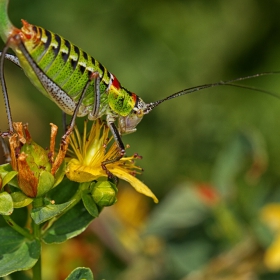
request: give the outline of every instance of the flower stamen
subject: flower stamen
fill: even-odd
[[[66,174],[69,179],[80,183],[93,181],[98,179],[101,177],[107,177],[107,170],[115,176],[128,182],[139,192],[144,194],[153,198],[155,202],[159,202],[155,196],[150,190],[150,189],[135,177],[136,174],[141,174],[142,168],[135,165],[135,160],[143,158],[136,153],[132,156],[126,158],[125,156],[118,160],[106,164],[106,171],[103,167],[105,162],[110,161],[119,157],[119,148],[115,142],[109,145],[113,140],[113,137],[109,137],[110,130],[102,120],[98,120],[92,123],[89,135],[87,131],[87,120],[84,124],[82,137],[76,127],[70,137],[70,148],[68,154],[70,158],[66,170]]]

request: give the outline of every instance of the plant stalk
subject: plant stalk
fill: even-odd
[[[41,280],[42,278],[42,272],[41,259],[41,255],[40,256],[37,262],[36,263],[32,268],[33,276],[33,280]],[[36,239],[41,243],[42,243],[41,238],[41,226],[32,221],[33,234]],[[34,198],[33,205],[32,203],[33,208],[41,207],[43,204],[43,199],[41,198],[36,198],[35,200]],[[40,253],[41,254],[41,251]]]
[[[34,239],[34,236],[28,232],[28,231],[17,224],[13,221],[9,215],[2,215],[5,220],[7,224],[19,233],[30,240]]]

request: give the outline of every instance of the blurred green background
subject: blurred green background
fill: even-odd
[[[125,87],[139,95],[147,102],[155,101],[185,88],[244,76],[260,72],[280,70],[280,36],[279,1],[245,0],[175,0],[147,1],[49,0],[10,0],[9,14],[13,23],[19,27],[21,18],[57,33],[70,40],[98,60],[114,74]],[[147,210],[144,225],[149,218],[147,232],[161,236],[166,244],[170,242],[169,227],[165,236],[162,224],[156,229],[151,225],[161,218],[162,211],[175,211],[173,218],[178,214],[194,210],[185,208],[198,198],[187,195],[181,208],[170,210],[167,202],[180,184],[186,190],[192,190],[192,184],[212,184],[228,207],[237,211],[238,219],[245,220],[244,212],[240,211],[240,200],[250,219],[257,219],[259,209],[266,204],[279,201],[280,160],[280,134],[278,130],[280,114],[280,100],[265,94],[227,86],[205,90],[164,103],[144,118],[136,133],[122,137],[131,146],[127,153],[138,153],[144,157],[139,163],[145,170],[141,178],[163,202],[153,210],[150,218]],[[7,62],[5,71],[14,121],[28,122],[33,138],[44,146],[48,146],[50,121],[61,126],[61,113],[57,107],[34,88],[19,68]],[[172,240],[176,243],[169,255],[177,265],[167,262],[172,268],[166,274],[149,278],[143,276],[128,278],[122,276],[118,279],[184,279],[205,279],[191,273],[205,266],[210,258],[217,253],[209,249],[208,237],[200,236],[202,242],[196,241],[196,251],[204,256],[193,267],[186,269],[184,265],[195,258],[193,254],[183,255],[180,241],[193,240],[196,232],[190,237],[187,233],[193,225],[182,223],[182,228],[177,233],[178,225],[172,229]],[[246,84],[280,93],[280,81],[277,74],[250,80]],[[128,261],[115,266],[110,273],[110,261],[102,259],[104,267],[98,269],[101,276],[111,280],[130,267]],[[0,127],[3,132],[8,128],[2,102]],[[263,269],[261,279],[279,279],[277,272],[265,274]],[[247,170],[253,170],[257,175],[248,183],[245,179]],[[230,242],[223,240],[227,249],[235,247]],[[231,224],[231,217],[222,221],[223,225]],[[196,214],[197,225],[203,221]],[[209,232],[203,227],[197,232]],[[219,243],[222,239],[217,238],[215,242]],[[185,261],[179,265],[179,259]],[[184,221],[191,219],[185,216]],[[163,224],[169,223],[168,218]]]

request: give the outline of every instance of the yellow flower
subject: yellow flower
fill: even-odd
[[[279,271],[280,267],[280,204],[278,203],[271,203],[262,208],[261,213],[261,219],[271,230],[274,234],[274,239],[271,244],[267,249],[264,256],[264,262],[268,269],[272,271]]]
[[[88,136],[87,133],[87,122],[84,123],[84,129],[82,137],[76,127],[71,136],[70,143],[70,148],[68,151],[71,158],[66,169],[66,175],[70,180],[82,183],[96,180],[101,177],[107,177],[106,171],[102,167],[102,162],[116,158],[119,154],[118,146],[113,142],[109,148],[108,146],[113,139],[113,137],[109,138],[109,129],[104,122],[98,120],[93,123]],[[136,154],[129,157],[123,157],[117,161],[106,165],[106,168],[115,176],[130,183],[133,188],[140,193],[150,197],[157,203],[159,201],[149,188],[135,177],[136,174],[139,174],[142,169],[134,164],[134,160],[140,157]]]

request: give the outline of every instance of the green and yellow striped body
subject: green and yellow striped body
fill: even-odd
[[[92,57],[79,48],[60,36],[40,27],[30,24],[23,20],[23,27],[18,32],[21,38],[21,45],[10,43],[20,61],[21,66],[34,85],[46,96],[51,99],[66,113],[72,115],[77,104],[83,89],[93,74],[99,73],[100,81],[100,105],[98,111],[98,115],[93,118],[98,118],[105,114],[110,114],[115,117],[122,116],[127,116],[133,109],[137,101],[138,96],[122,87],[114,75],[109,72],[105,67]],[[94,80],[92,80],[86,92],[79,110],[78,116],[90,115],[93,109],[94,99]]]

